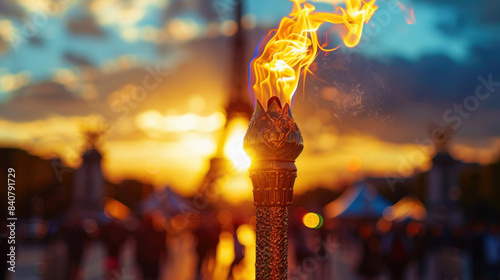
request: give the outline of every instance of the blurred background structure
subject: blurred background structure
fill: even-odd
[[[255,214],[248,171],[250,162],[241,145],[253,108],[247,90],[248,64],[259,41],[292,8],[290,1],[176,0],[68,0],[12,1],[0,0],[0,174],[6,179],[8,167],[16,169],[17,273],[4,272],[0,279],[253,279],[255,255]],[[297,163],[299,172],[290,220],[289,279],[500,279],[500,127],[497,120],[500,103],[500,37],[500,6],[497,0],[467,1],[378,1],[379,8],[359,46],[319,55],[305,82],[300,85],[294,99],[294,115],[307,144]],[[339,43],[334,30],[326,29],[322,40],[335,47]],[[320,10],[332,10],[329,1],[312,1]],[[7,213],[7,200],[4,194],[0,195],[0,212]],[[6,228],[2,221],[0,246],[4,249]]]

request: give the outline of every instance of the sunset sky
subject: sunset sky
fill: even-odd
[[[208,161],[216,150],[218,138],[225,122],[224,107],[227,101],[231,75],[231,42],[236,26],[232,20],[234,7],[232,0],[132,0],[128,1],[112,0],[0,0],[0,146],[21,148],[46,158],[59,156],[70,166],[77,167],[85,142],[81,130],[105,125],[110,127],[102,146],[104,171],[109,180],[138,179],[160,186],[169,185],[184,194],[192,193],[199,185],[208,167]],[[430,130],[452,124],[457,130],[450,147],[452,155],[457,159],[485,164],[497,160],[500,149],[500,126],[498,122],[500,103],[500,2],[496,0],[386,1],[378,0],[379,10],[367,27],[360,45],[352,50],[344,47],[327,55],[320,54],[305,84],[301,83],[293,104],[294,117],[303,134],[305,149],[297,161],[299,173],[295,188],[300,192],[319,185],[334,187],[336,182],[369,175],[383,176],[388,173],[408,177],[415,171],[429,168],[428,157],[422,157],[422,147],[415,143],[428,143]],[[291,11],[292,3],[285,0],[251,0],[246,4],[243,24],[247,37],[247,58],[249,62],[262,37]],[[248,185],[246,172],[243,166],[233,180]],[[325,30],[332,47],[340,43],[333,30]],[[324,0],[314,4],[321,10],[333,10]],[[475,98],[478,85],[482,94],[492,93],[482,99]],[[240,191],[248,198],[251,189],[244,187]],[[463,114],[457,111],[457,106],[463,106]]]

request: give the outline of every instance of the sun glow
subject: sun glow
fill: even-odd
[[[226,142],[224,146],[224,154],[227,159],[229,159],[233,166],[238,170],[248,170],[251,163],[250,159],[246,153],[243,148],[243,141],[248,125],[248,120],[244,118],[236,118],[231,121],[228,127],[228,133]]]
[[[337,48],[325,49],[326,45],[319,42],[317,32],[322,23],[338,24],[342,40],[347,47],[354,47],[360,42],[364,24],[368,22],[377,8],[374,0],[367,2],[360,0],[345,0],[345,8],[335,6],[335,11],[331,13],[321,12],[315,12],[315,6],[303,0],[290,0],[295,4],[289,16],[283,18],[276,29],[271,30],[258,48],[258,55],[251,62],[251,70],[250,84],[253,97],[263,104],[272,96],[278,96],[281,100],[290,104],[297,87],[301,72],[305,74],[309,71],[309,67],[315,59],[318,53],[318,49],[325,51],[332,51]],[[333,5],[339,1],[330,1]]]
[[[213,114],[206,116],[202,116],[192,113],[188,113],[181,115],[176,114],[164,115],[158,111],[154,110],[149,110],[139,114],[135,119],[136,124],[138,127],[149,135],[162,135],[166,133],[185,132],[213,132],[222,128],[225,121],[225,116],[220,112],[214,112]]]

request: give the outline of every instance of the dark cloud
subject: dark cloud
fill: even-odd
[[[221,21],[234,18],[236,13],[236,5],[240,0],[216,0],[212,1],[196,0],[172,0],[164,11],[164,19],[168,20],[178,15],[186,12],[195,13],[200,15],[209,22],[216,21],[220,22]]]
[[[15,2],[17,1],[7,0],[0,0],[0,15],[2,15],[8,17],[22,18],[24,15],[24,13],[20,6]]]
[[[433,0],[422,0],[423,2],[427,2],[434,5],[440,5],[445,4],[450,5],[450,8],[457,9],[461,18],[465,20],[471,20],[485,24],[496,24],[500,23],[500,2],[497,0],[479,0],[475,1],[465,0],[441,0],[437,1]],[[466,23],[463,20],[462,24]]]
[[[65,101],[78,99],[62,85],[58,83],[48,81],[30,85],[17,90],[14,94],[16,96],[14,100],[22,100],[31,99],[40,101],[47,100],[51,101],[56,100],[63,100]]]
[[[75,18],[69,19],[66,23],[67,28],[72,34],[77,35],[83,35],[97,37],[101,38],[105,37],[105,33],[97,23],[92,15],[85,15]]]
[[[12,98],[0,104],[0,118],[16,121],[29,121],[46,118],[52,115],[59,115],[68,117],[77,116],[87,116],[91,114],[98,114],[109,120],[115,120],[124,117],[131,117],[142,110],[138,109],[154,95],[161,97],[161,102],[153,103],[155,108],[163,106],[173,99],[179,98],[181,96],[173,96],[159,84],[150,91],[147,91],[146,100],[136,100],[134,86],[144,86],[144,78],[152,73],[156,69],[154,65],[149,67],[141,67],[119,70],[108,73],[104,73],[95,68],[85,67],[85,77],[81,88],[74,92],[70,91],[62,84],[51,81],[36,83],[20,88],[11,94]],[[93,96],[88,97],[89,90],[94,92]],[[127,85],[131,85],[127,90],[121,91]],[[127,109],[118,111],[116,110],[121,108]]]
[[[437,28],[439,30],[445,34],[449,36],[455,37],[459,37],[464,30],[466,26],[464,23],[466,23],[467,19],[466,15],[459,15],[451,21],[443,22],[438,25]]]
[[[63,56],[65,60],[69,62],[78,66],[92,66],[92,63],[86,58],[80,55],[69,52],[65,52]]]
[[[483,4],[480,6],[484,7],[480,10],[480,14],[479,16],[482,22],[499,24],[500,22],[500,1],[496,0],[481,0],[483,1],[479,1]]]
[[[13,98],[0,105],[0,117],[8,120],[19,121],[27,121],[46,118],[52,115],[74,116],[75,115],[87,115],[90,108],[83,99],[79,98],[69,91],[62,85],[58,83],[48,81],[34,84],[21,88],[13,93]]]
[[[0,36],[0,56],[4,55],[6,53],[10,50],[10,43],[4,38]]]
[[[41,37],[37,36],[33,36],[29,38],[28,39],[29,43],[34,46],[42,46],[44,43],[44,41]]]

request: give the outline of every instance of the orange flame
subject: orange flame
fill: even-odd
[[[315,12],[315,6],[303,0],[290,0],[295,4],[290,14],[282,19],[276,29],[271,30],[258,48],[260,55],[255,57],[251,63],[251,89],[254,99],[260,100],[263,104],[273,95],[290,104],[297,87],[301,71],[306,74],[318,53],[318,49],[325,51],[332,51],[338,48],[326,49],[318,41],[317,31],[323,23],[341,24],[342,40],[347,47],[353,47],[357,45],[361,38],[364,23],[368,22],[377,8],[374,0],[367,2],[360,0],[345,0],[345,8],[337,7],[333,13]],[[338,1],[332,0],[332,4]]]

